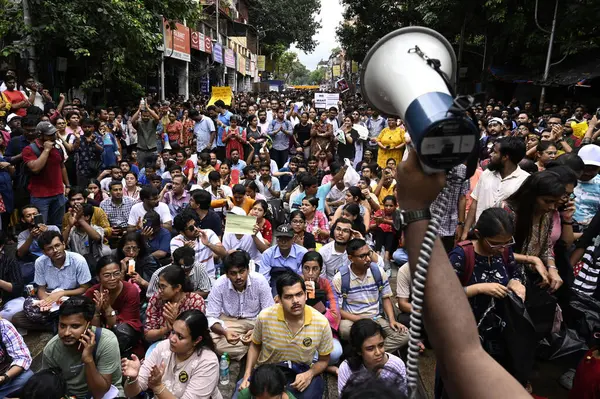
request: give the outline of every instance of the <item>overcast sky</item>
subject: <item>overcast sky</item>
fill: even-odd
[[[311,71],[315,69],[318,62],[322,59],[327,60],[329,57],[332,49],[339,46],[336,36],[335,30],[342,19],[342,7],[338,0],[321,0],[321,11],[318,17],[321,22],[322,28],[318,30],[314,38],[319,44],[313,52],[308,54],[298,50],[293,45],[291,51],[298,52],[300,61]]]

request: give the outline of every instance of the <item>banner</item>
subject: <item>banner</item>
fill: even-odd
[[[349,90],[349,87],[347,82],[346,79],[342,78],[337,81],[336,84],[337,89],[342,93],[343,93],[348,90]]]
[[[338,107],[339,93],[315,93],[314,97],[315,103],[315,108],[320,109],[328,109],[331,107]]]
[[[204,49],[205,52],[210,54],[212,51],[213,46],[212,45],[212,38],[209,36],[205,36],[204,39],[205,48]]]
[[[171,30],[166,19],[163,19],[164,35],[164,56],[181,60],[188,62],[191,60],[190,51],[190,37],[189,28],[179,23],[175,23],[176,30]]]
[[[223,50],[222,46],[218,43],[215,43],[213,46],[213,61],[219,63],[223,64]]]
[[[198,50],[200,50],[200,44],[199,37],[200,33],[196,31],[192,31],[191,34],[191,43],[190,47],[193,49]],[[204,44],[202,40],[202,45]]]
[[[333,77],[340,77],[341,75],[341,66],[339,65],[333,65],[332,69]]]
[[[207,105],[214,105],[215,102],[219,100],[223,100],[226,105],[231,105],[232,98],[232,94],[231,87],[227,86],[223,87],[216,87],[216,86],[212,88],[212,94],[210,99]]]
[[[225,49],[224,57],[225,61],[225,66],[229,68],[234,68],[236,67],[236,63],[235,54],[233,50],[229,49]]]
[[[246,75],[246,58],[238,54],[237,61],[238,61],[237,65],[237,69],[240,74],[245,75]]]
[[[205,76],[200,79],[200,89],[201,93],[206,94],[210,94],[210,81],[208,76]]]
[[[266,61],[266,57],[263,55],[258,55],[257,60],[257,68],[259,72],[265,71]]]

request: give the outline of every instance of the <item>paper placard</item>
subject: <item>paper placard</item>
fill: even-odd
[[[339,93],[315,93],[314,97],[315,103],[315,108],[320,109],[328,109],[331,107],[338,107]]]
[[[207,105],[212,105],[218,100],[223,100],[226,105],[231,105],[232,98],[232,94],[231,87],[227,86],[223,87],[212,87],[212,94],[210,99]]]
[[[254,235],[254,227],[257,222],[257,218],[253,216],[245,216],[229,213],[226,217],[225,233],[242,234],[247,234]]]

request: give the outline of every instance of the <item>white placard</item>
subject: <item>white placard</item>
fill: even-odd
[[[314,97],[315,103],[315,108],[320,109],[328,109],[331,107],[338,107],[339,93],[315,93]]]

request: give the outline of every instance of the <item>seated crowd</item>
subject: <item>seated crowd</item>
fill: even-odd
[[[381,117],[375,109],[352,103],[318,112],[309,103],[260,99],[248,95],[238,99],[235,116],[221,100],[200,112],[189,103],[143,105],[122,115],[112,109],[89,113],[79,104],[61,104],[55,116],[28,111],[23,118],[10,115],[10,143],[0,163],[0,172],[13,174],[14,198],[0,191],[3,216],[0,249],[12,239],[10,228],[19,225],[15,255],[0,254],[0,394],[10,397],[43,398],[39,386],[57,376],[53,389],[78,399],[130,397],[185,398],[222,398],[218,381],[227,378],[220,369],[222,361],[241,360],[242,367],[234,397],[321,398],[325,389],[324,372],[337,376],[339,394],[365,371],[397,386],[401,395],[408,395],[406,359],[411,282],[403,232],[394,219],[399,210],[396,194],[398,167],[410,153],[410,138],[401,119]],[[480,164],[471,178],[463,164],[448,173],[448,207],[440,196],[430,207],[431,214],[440,214],[440,236],[477,321],[493,315],[504,317],[496,302],[512,294],[528,308],[530,297],[557,299],[572,265],[594,250],[600,230],[600,147],[595,144],[597,119],[590,117],[584,139],[576,141],[565,117],[543,114],[534,124],[533,115],[510,108],[495,104],[490,111],[474,110],[482,125]],[[529,388],[530,369],[515,371],[502,337],[502,323],[490,323],[481,334],[483,348],[524,386]],[[32,330],[55,333],[44,349],[42,371],[35,375],[30,370],[32,358],[22,336]],[[597,296],[600,289],[578,276],[570,285],[586,295]],[[251,217],[252,230],[240,235],[230,222],[239,216]],[[398,266],[395,294],[391,287],[392,263]],[[581,273],[595,274],[595,261],[587,261]],[[444,384],[438,378],[436,393],[444,396]],[[541,136],[533,153],[529,140]],[[569,122],[584,122],[582,114]]]

